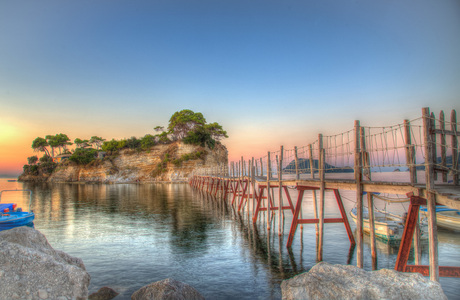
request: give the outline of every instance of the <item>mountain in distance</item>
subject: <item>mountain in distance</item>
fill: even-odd
[[[338,167],[325,163],[326,174],[327,173],[352,173],[354,172],[353,168],[347,166],[343,167]],[[299,172],[302,173],[311,173],[310,166],[310,161],[309,159],[299,158],[298,160],[298,164]],[[296,171],[295,160],[293,160],[283,170],[288,173],[295,173]],[[313,160],[313,168],[315,173],[318,173],[319,160]]]
[[[448,168],[452,168],[453,164],[452,157],[452,155],[448,155],[450,156],[446,156],[446,167]],[[416,170],[425,170],[425,166],[423,165],[421,165],[416,167]],[[441,157],[437,157],[437,164],[441,164]],[[460,167],[460,161],[457,161],[457,169],[459,169]],[[459,159],[460,157],[460,152],[458,155]],[[424,164],[425,162],[421,163]]]

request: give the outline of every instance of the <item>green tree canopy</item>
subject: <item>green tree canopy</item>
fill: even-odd
[[[207,146],[210,148],[214,148],[215,144],[215,140],[213,140],[209,131],[205,129],[206,128],[202,126],[196,128],[192,131],[189,131],[186,137],[183,139],[184,143],[189,144],[199,145],[203,147]]]
[[[141,144],[141,140],[136,138],[137,137],[132,136],[132,137],[126,140],[126,147],[130,149],[136,149],[140,148]]]
[[[96,149],[100,149],[102,145],[105,141],[106,140],[101,137],[96,136],[92,136],[89,141],[90,144],[96,147]]]
[[[28,164],[33,165],[37,163],[38,159],[38,157],[36,156],[32,156],[27,158],[28,162]]]
[[[53,158],[55,154],[55,149],[58,148],[59,144],[58,139],[57,141],[56,136],[50,135],[46,135],[45,138],[49,146],[51,147],[52,154]]]
[[[49,145],[52,149],[52,153],[54,157],[54,149],[58,147],[60,155],[63,151],[65,152],[67,151],[67,147],[68,145],[72,145],[72,142],[70,142],[70,139],[66,134],[60,133],[53,136],[52,135],[48,135],[45,137]]]
[[[166,132],[162,132],[162,133],[155,136],[158,138],[158,142],[164,144],[166,144],[172,141],[168,138],[168,133]]]
[[[110,141],[104,141],[101,147],[103,151],[105,151],[109,153],[113,153],[117,151],[126,147],[126,140],[122,140],[118,141],[118,140],[113,139]]]
[[[76,163],[80,165],[84,165],[89,163],[95,160],[96,159],[97,151],[96,149],[89,148],[76,148],[74,152],[69,158],[69,160]]]
[[[32,145],[32,149],[33,147],[34,151],[41,152],[45,152],[46,155],[50,156],[50,154],[47,148],[49,145],[46,139],[45,139],[41,137],[37,137],[33,142]]]
[[[152,147],[156,144],[155,138],[156,137],[150,134],[146,134],[142,139],[141,137],[141,147],[143,150],[147,150]]]
[[[185,109],[174,113],[171,117],[169,121],[168,130],[173,134],[176,139],[181,139],[185,137],[189,131],[193,130],[197,126],[203,126],[206,124],[206,120],[200,112],[196,113],[189,109]]]
[[[212,138],[218,141],[219,141],[224,138],[228,138],[227,132],[224,130],[223,129],[221,125],[216,122],[208,124],[207,123],[204,127],[210,134]]]
[[[89,141],[87,140],[83,140],[79,138],[76,138],[74,141],[74,142],[78,149],[79,148],[84,148],[89,147]]]

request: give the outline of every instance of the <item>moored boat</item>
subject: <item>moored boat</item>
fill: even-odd
[[[29,226],[33,227],[33,222],[35,215],[34,213],[30,211],[30,206],[32,195],[32,191],[28,190],[4,190],[0,192],[0,200],[1,202],[1,197],[4,192],[19,191],[25,191],[30,193],[29,204],[29,211],[22,211],[22,208],[17,208],[16,204],[12,203],[0,203],[0,231],[9,229],[21,226]]]
[[[437,226],[447,229],[451,230],[460,231],[460,211],[455,209],[450,208],[446,206],[436,206],[436,220]],[[427,215],[427,207],[421,207],[420,210],[422,214]]]
[[[10,229],[21,226],[33,226],[34,214],[33,212],[11,212],[7,213],[0,213],[0,231]]]
[[[387,243],[394,244],[400,243],[404,230],[404,222],[403,217],[392,214],[379,211],[374,211],[374,216],[375,234],[376,238],[381,240]],[[368,211],[365,207],[363,210],[363,231],[370,235],[369,215]],[[426,224],[421,225],[421,239],[427,239],[426,230]],[[357,221],[357,209],[353,208],[350,213],[351,217],[356,224]]]

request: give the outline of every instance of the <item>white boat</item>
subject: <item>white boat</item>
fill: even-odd
[[[452,230],[460,231],[460,211],[455,209],[450,208],[446,206],[436,206],[436,220],[437,226],[447,229]],[[427,216],[427,207],[421,207],[421,210],[420,208],[421,213]]]
[[[374,216],[375,234],[376,238],[381,240],[387,243],[400,243],[404,230],[405,225],[402,217],[392,214],[379,211],[374,211]],[[369,217],[368,211],[365,207],[363,210],[363,231],[368,234],[370,234]],[[421,238],[426,240],[427,236],[426,224],[421,225]],[[357,222],[357,209],[353,208],[350,214],[355,223]]]

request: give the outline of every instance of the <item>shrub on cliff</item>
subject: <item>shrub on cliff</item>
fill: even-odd
[[[125,147],[126,145],[126,140],[122,140],[118,141],[118,140],[113,139],[110,141],[106,141],[101,145],[102,150],[111,154],[112,154]]]
[[[96,159],[97,151],[97,150],[90,148],[77,148],[73,154],[69,157],[69,160],[75,163],[80,165],[84,165],[88,164]]]
[[[172,161],[175,166],[180,166],[182,163],[183,162],[191,160],[202,159],[206,153],[206,151],[198,151],[191,153],[182,155],[181,157]]]
[[[36,156],[32,156],[27,158],[29,166],[30,165],[35,165],[38,161],[38,157]]]
[[[146,134],[143,138],[140,139],[140,145],[142,150],[147,150],[154,146],[156,144],[155,140],[155,136],[154,136],[150,134]]]
[[[203,127],[197,127],[195,130],[188,132],[186,137],[182,141],[187,144],[199,145],[202,147],[208,146],[209,148],[213,149],[215,145],[216,141],[211,137],[211,133]]]
[[[136,138],[137,137],[132,136],[132,137],[126,140],[126,142],[125,146],[130,149],[140,149],[141,145],[141,140]]]
[[[35,176],[43,174],[50,174],[54,171],[57,166],[57,165],[53,160],[52,158],[45,154],[44,156],[39,159],[37,164],[37,162],[36,157],[32,158],[33,157],[29,157],[29,162],[32,164],[27,164],[23,166],[23,170],[25,175],[35,175]]]
[[[37,165],[29,165],[27,164],[23,166],[23,171],[25,175],[39,175],[39,166]]]

